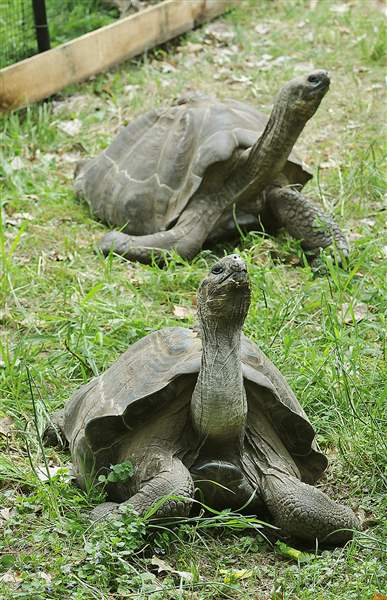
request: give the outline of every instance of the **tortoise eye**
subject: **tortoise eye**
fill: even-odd
[[[223,272],[223,267],[219,265],[215,265],[211,270],[211,273],[215,274],[219,274]]]

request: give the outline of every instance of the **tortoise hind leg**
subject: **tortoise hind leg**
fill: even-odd
[[[347,243],[343,233],[333,219],[311,203],[304,195],[290,187],[274,186],[266,190],[266,209],[280,227],[284,227],[293,237],[302,241],[302,246],[306,252],[317,255],[320,249],[334,244],[340,254],[347,257],[349,252]]]
[[[175,496],[180,498],[168,499],[160,506],[154,516],[161,517],[177,516],[181,517],[188,516],[192,505],[194,490],[194,486],[192,478],[188,470],[179,459],[175,458],[167,462],[164,469],[142,486],[139,491],[122,504],[127,504],[132,506],[139,514],[144,515],[157,501],[166,496]],[[117,511],[120,504],[113,502],[107,502],[98,506],[92,510],[90,515],[92,520],[99,520],[114,515]]]
[[[280,528],[282,533],[307,542],[314,543],[316,539],[321,543],[332,545],[345,543],[352,538],[353,530],[359,529],[360,523],[351,509],[333,501],[325,494],[315,487],[308,485],[289,475],[278,471],[265,475],[262,486],[262,495],[268,508],[274,519],[275,524]]]

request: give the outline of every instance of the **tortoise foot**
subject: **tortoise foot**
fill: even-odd
[[[124,256],[129,236],[123,233],[115,231],[111,231],[104,236],[98,243],[98,247],[106,257],[110,252],[113,252]]]
[[[192,505],[192,499],[187,497],[183,497],[177,498],[168,500],[159,508],[155,514],[155,516],[160,518],[177,517],[183,518],[184,517],[188,517],[190,513]]]
[[[315,276],[326,275],[328,271],[326,264],[326,258],[330,259],[340,268],[344,270],[348,268],[348,262],[349,252],[344,249],[333,248],[331,246],[322,248],[317,252],[305,252],[312,270]]]
[[[287,476],[281,472],[266,476],[262,491],[268,508],[274,518],[275,523],[281,530],[282,534],[310,543],[314,544],[317,538],[319,543],[326,545],[341,545],[352,539],[354,530],[360,530],[360,523],[353,511],[348,507],[333,501],[325,494],[313,486],[306,484],[291,476]]]

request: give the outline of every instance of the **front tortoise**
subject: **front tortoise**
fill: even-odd
[[[75,189],[78,195],[86,200],[96,217],[119,230],[110,232],[101,240],[100,247],[105,254],[111,250],[129,259],[148,262],[165,251],[173,249],[184,258],[191,259],[199,252],[203,245],[235,235],[241,230],[257,230],[261,223],[270,229],[284,227],[296,238],[302,240],[303,248],[313,256],[322,248],[334,243],[340,254],[347,255],[348,249],[344,236],[331,218],[309,202],[300,190],[312,176],[292,149],[307,121],[313,116],[329,87],[330,81],[326,71],[316,71],[288,82],[277,95],[270,118],[245,103],[194,94],[172,107],[157,109],[140,116],[126,126],[107,149],[93,159],[81,161],[76,170]]]
[[[76,392],[62,411],[53,416],[69,445],[79,484],[84,488],[108,473],[111,466],[129,461],[134,465],[134,475],[125,482],[108,483],[106,490],[109,501],[95,508],[92,516],[99,518],[116,512],[120,503],[129,503],[142,514],[164,496],[177,495],[179,500],[167,498],[157,514],[185,516],[190,513],[195,487],[200,491],[205,504],[221,509],[227,508],[238,509],[248,503],[248,510],[260,515],[268,512],[283,534],[308,542],[344,543],[359,524],[352,510],[331,500],[313,484],[327,467],[327,461],[314,442],[314,430],[288,384],[274,365],[241,331],[250,303],[249,279],[244,261],[236,254],[218,260],[200,286],[197,299],[199,331],[179,327],[167,328],[151,333],[131,346],[105,373],[93,379]],[[50,425],[45,436],[54,434]]]

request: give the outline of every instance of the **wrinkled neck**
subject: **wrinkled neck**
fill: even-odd
[[[251,150],[246,166],[247,172],[256,178],[257,182],[270,174],[270,178],[282,170],[294,145],[305,125],[305,119],[293,114],[289,111],[284,103],[279,102],[274,108],[263,134]]]
[[[202,352],[201,367],[192,399],[192,416],[195,429],[209,445],[220,445],[220,451],[226,454],[242,448],[246,419],[247,408],[243,380],[241,360],[241,343],[242,319],[236,322],[232,318],[223,320],[207,318],[200,322],[202,338]]]
[[[263,134],[249,152],[247,159],[242,157],[234,172],[227,183],[230,193],[234,194],[236,200],[258,194],[281,172],[308,118],[306,115],[300,115],[290,110],[286,102],[280,98],[278,98],[272,112]]]

